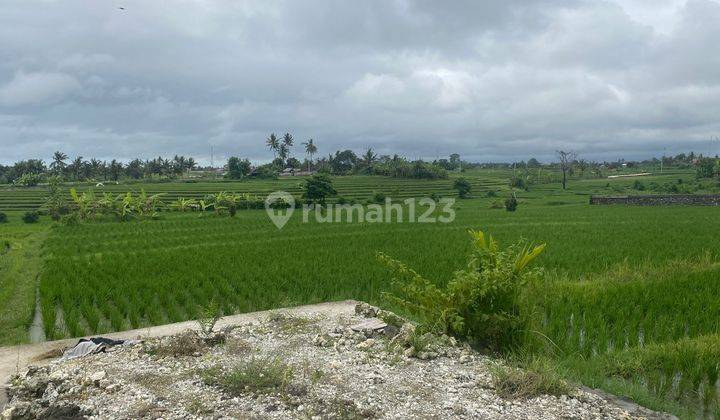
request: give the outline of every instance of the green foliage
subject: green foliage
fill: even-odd
[[[48,179],[48,195],[43,207],[46,209],[52,220],[56,221],[60,220],[61,216],[65,214],[69,211],[67,202],[61,190],[61,178],[57,176],[53,176]]]
[[[233,179],[241,179],[249,175],[251,168],[251,162],[247,159],[242,160],[237,157],[232,156],[234,157],[230,157],[227,163],[227,171],[226,178]]]
[[[8,222],[8,218],[6,213],[2,212],[0,212],[0,223],[6,223]]]
[[[29,224],[33,223],[37,223],[39,220],[40,214],[36,211],[25,212],[22,218],[23,222]]]
[[[69,226],[75,226],[79,224],[80,220],[78,214],[73,212],[73,213],[68,214],[61,216],[60,220],[59,221],[62,225]]]
[[[472,187],[469,181],[465,178],[457,178],[453,184],[453,188],[457,190],[460,198],[468,198],[471,191]]]
[[[520,300],[524,287],[539,276],[539,270],[526,270],[527,266],[544,250],[545,244],[533,248],[522,241],[501,251],[492,237],[486,238],[482,231],[470,231],[473,241],[473,252],[465,270],[456,271],[446,287],[440,287],[398,261],[392,259],[381,253],[377,257],[394,271],[393,283],[396,292],[384,294],[389,302],[398,306],[420,320],[424,325],[467,340],[481,347],[496,350],[503,350],[517,343],[524,321],[521,313]]]
[[[518,202],[517,198],[513,195],[513,196],[509,197],[505,200],[504,205],[505,209],[509,212],[515,212],[518,206]]]
[[[525,179],[521,177],[517,177],[513,176],[510,180],[510,186],[511,188],[515,188],[528,191],[528,184]]]
[[[25,187],[30,187],[37,186],[43,179],[43,175],[36,173],[25,173],[13,182],[17,185]]]
[[[198,320],[201,332],[205,337],[210,336],[213,332],[215,325],[222,315],[222,309],[214,299],[200,309],[201,316]]]
[[[717,176],[720,172],[720,164],[717,159],[709,158],[703,158],[698,161],[696,168],[696,178],[711,178]]]
[[[197,200],[192,198],[186,198],[182,197],[177,200],[172,202],[170,205],[171,209],[173,209],[177,211],[184,212],[197,209],[198,205]]]
[[[377,192],[374,192],[369,202],[374,203],[380,204],[384,204],[386,199],[386,197],[385,193],[379,191],[375,191]]]
[[[302,187],[302,198],[311,203],[317,203],[324,204],[327,198],[337,195],[337,192],[333,186],[332,181],[328,175],[324,174],[316,174],[306,180]]]

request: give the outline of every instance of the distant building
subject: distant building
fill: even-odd
[[[285,168],[279,175],[283,177],[294,176],[308,176],[312,175],[316,173],[316,171],[304,171],[299,169],[291,168]]]

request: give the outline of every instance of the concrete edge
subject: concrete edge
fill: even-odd
[[[36,358],[51,351],[62,349],[75,345],[81,337],[14,346],[0,347],[0,411],[7,405],[7,397],[6,390],[8,382],[13,375],[19,372],[23,372],[28,366],[46,364],[55,359],[37,361]],[[307,305],[289,308],[281,308],[263,311],[232,315],[221,318],[216,324],[216,328],[239,325],[263,319],[271,313],[280,311],[296,315],[308,315],[315,314],[324,315],[353,314],[355,305],[359,302],[353,300],[341,301]],[[176,334],[188,329],[199,330],[199,323],[194,320],[105,334],[90,335],[83,338],[99,336],[115,339],[140,339],[160,337]]]

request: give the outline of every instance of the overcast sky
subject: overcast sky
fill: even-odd
[[[300,142],[314,137],[321,155],[343,148],[428,158],[457,152],[469,160],[551,159],[555,149],[573,149],[584,157],[597,159],[638,158],[685,151],[720,153],[720,142],[710,142],[720,131],[720,3],[715,0],[461,1],[361,0],[255,1],[217,0],[2,0],[0,4],[0,163],[33,157],[48,160],[56,149],[73,156],[126,159],[186,154],[207,163],[212,143],[218,160],[234,154],[259,162],[273,157],[263,143],[269,132],[291,132],[296,140],[295,153],[302,157]]]

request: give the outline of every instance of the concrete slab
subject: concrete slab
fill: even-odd
[[[39,365],[49,362],[54,359],[42,360],[37,360],[38,357],[52,351],[75,345],[81,337],[76,338],[16,346],[0,347],[0,412],[7,403],[6,386],[12,375],[23,371],[30,365]],[[284,313],[295,315],[310,315],[315,314],[333,316],[344,314],[353,314],[357,301],[347,300],[348,301],[330,302],[286,308],[227,316],[220,319],[216,325],[216,330],[228,326],[240,325],[262,319],[270,313],[280,311]],[[101,336],[116,339],[142,339],[172,335],[188,329],[199,330],[198,321],[189,321],[105,334]],[[99,335],[84,337],[87,338]]]

